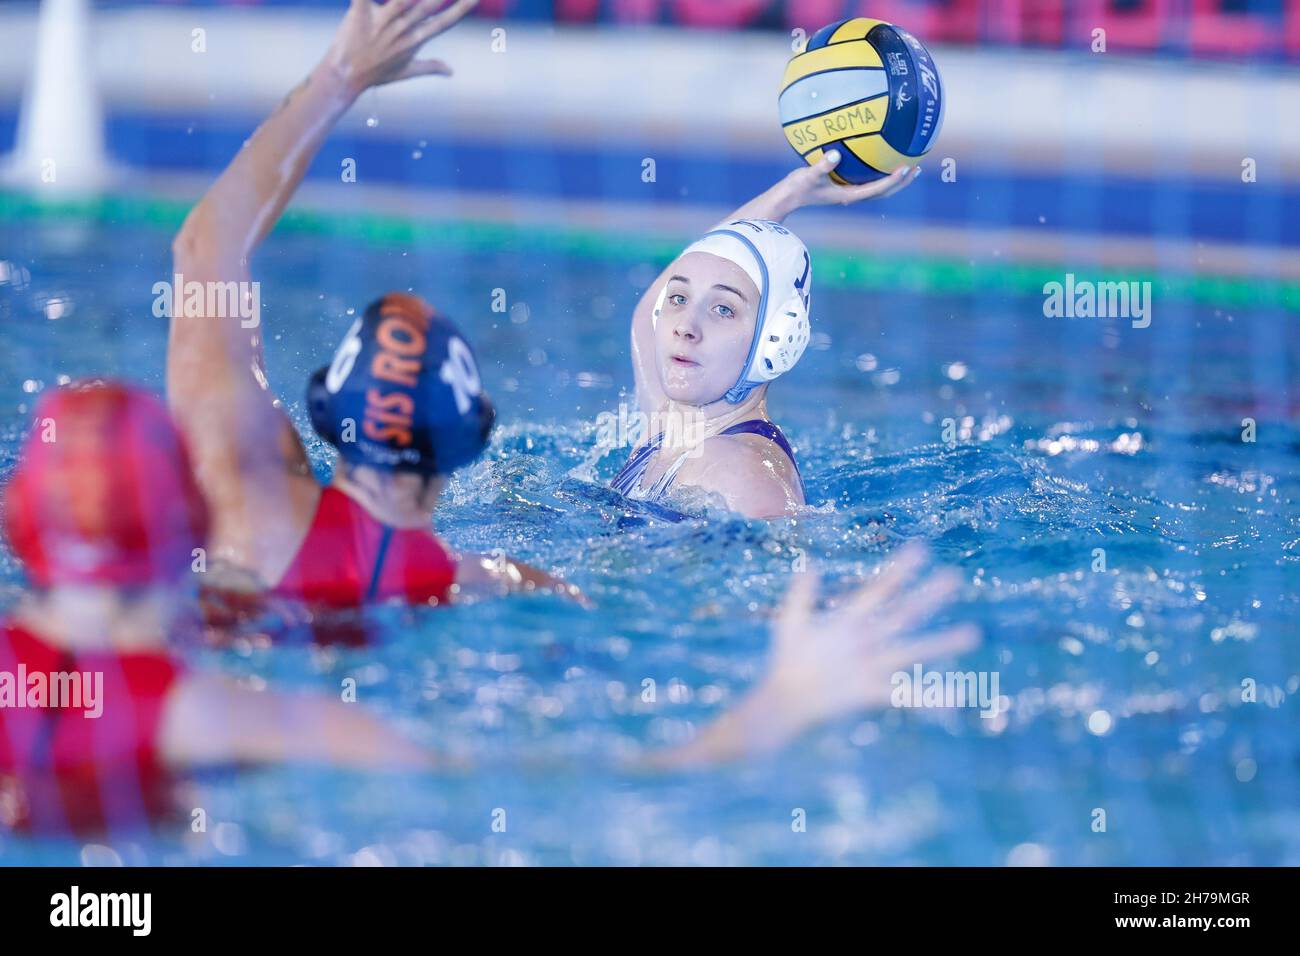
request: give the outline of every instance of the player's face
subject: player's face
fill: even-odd
[[[671,270],[665,300],[655,331],[657,359],[661,383],[670,399],[686,404],[703,405],[719,400],[738,379],[747,360],[754,335],[760,291],[739,265],[705,252],[693,252],[678,259]]]

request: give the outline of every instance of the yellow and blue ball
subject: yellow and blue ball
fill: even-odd
[[[901,165],[913,163],[930,149],[939,132],[943,115],[943,94],[938,69],[924,44],[902,29],[879,20],[858,17],[842,20],[822,28],[810,38],[805,49],[790,60],[782,82],[779,104],[781,121],[788,142],[811,165],[820,161],[825,151],[834,146],[843,156],[831,178],[843,184],[862,184],[884,177]]]

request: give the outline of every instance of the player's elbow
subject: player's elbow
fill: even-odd
[[[173,260],[179,271],[185,271],[182,267],[188,264],[200,263],[211,258],[213,252],[212,231],[208,224],[206,212],[201,203],[191,211],[174,237],[171,245]]]
[[[199,246],[199,239],[191,224],[192,219],[188,218],[174,237],[171,247],[173,262],[177,264],[193,261],[197,258],[197,253]]]

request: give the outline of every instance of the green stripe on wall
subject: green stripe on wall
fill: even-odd
[[[285,215],[276,230],[299,235],[344,236],[378,245],[448,247],[458,250],[500,251],[503,247],[557,253],[600,260],[668,261],[680,251],[680,243],[621,232],[552,224],[505,224],[467,220],[439,220],[435,222],[401,215],[291,211]],[[821,247],[817,249],[817,285],[822,288],[876,291],[903,290],[956,295],[991,291],[1015,295],[1041,295],[1044,283],[1061,280],[1064,267],[997,262],[976,263],[933,257],[880,258]],[[178,228],[190,208],[187,202],[143,197],[120,196],[86,200],[35,200],[26,194],[0,191],[0,223],[76,219],[108,224],[155,226],[170,232]],[[1152,284],[1161,295],[1207,305],[1232,307],[1279,306],[1300,311],[1300,283],[1225,276],[1189,275],[1160,275]],[[1088,274],[1097,281],[1123,281],[1139,277],[1114,271]]]

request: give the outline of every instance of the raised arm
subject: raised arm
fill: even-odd
[[[920,167],[904,165],[885,178],[864,185],[846,186],[835,183],[829,176],[841,160],[841,154],[832,148],[818,164],[802,166],[794,170],[768,190],[736,210],[726,221],[741,219],[757,219],[783,222],[786,217],[801,208],[824,205],[850,205],[864,200],[886,198],[893,195],[914,180],[919,173]]]
[[[173,244],[174,272],[183,277],[183,287],[173,290],[173,311],[167,359],[168,402],[188,441],[197,475],[213,510],[212,548],[223,558],[256,569],[267,565],[259,546],[282,539],[275,531],[286,523],[301,524],[304,508],[310,514],[318,494],[301,441],[268,385],[263,362],[260,294],[250,278],[249,258],[276,223],[333,126],[366,88],[410,77],[451,72],[442,61],[414,59],[421,44],[455,24],[478,0],[392,0],[383,6],[370,0],[353,0],[326,55],[308,76],[255,132],[186,219]],[[230,317],[229,283],[238,283],[239,310]],[[186,289],[199,290],[204,294],[191,298]]]
[[[806,571],[793,584],[775,622],[769,671],[738,703],[685,744],[647,755],[641,769],[672,770],[700,768],[776,751],[817,725],[860,711],[884,708],[890,704],[893,674],[934,659],[958,654],[977,646],[980,632],[970,623],[923,634],[916,633],[938,610],[951,601],[961,581],[958,572],[947,568],[915,580],[926,556],[923,548],[909,545],[871,581],[830,611],[815,615],[816,578]]]
[[[739,219],[757,219],[781,222],[790,214],[803,207],[819,205],[846,205],[865,200],[890,196],[914,180],[920,167],[902,166],[888,177],[866,185],[842,186],[830,179],[830,173],[842,158],[837,150],[830,150],[818,164],[794,170],[765,192],[746,203],[722,221],[729,222]],[[639,408],[647,414],[662,409],[667,400],[659,379],[655,356],[652,314],[660,293],[672,274],[670,263],[645,292],[634,311],[631,333],[632,358]]]

